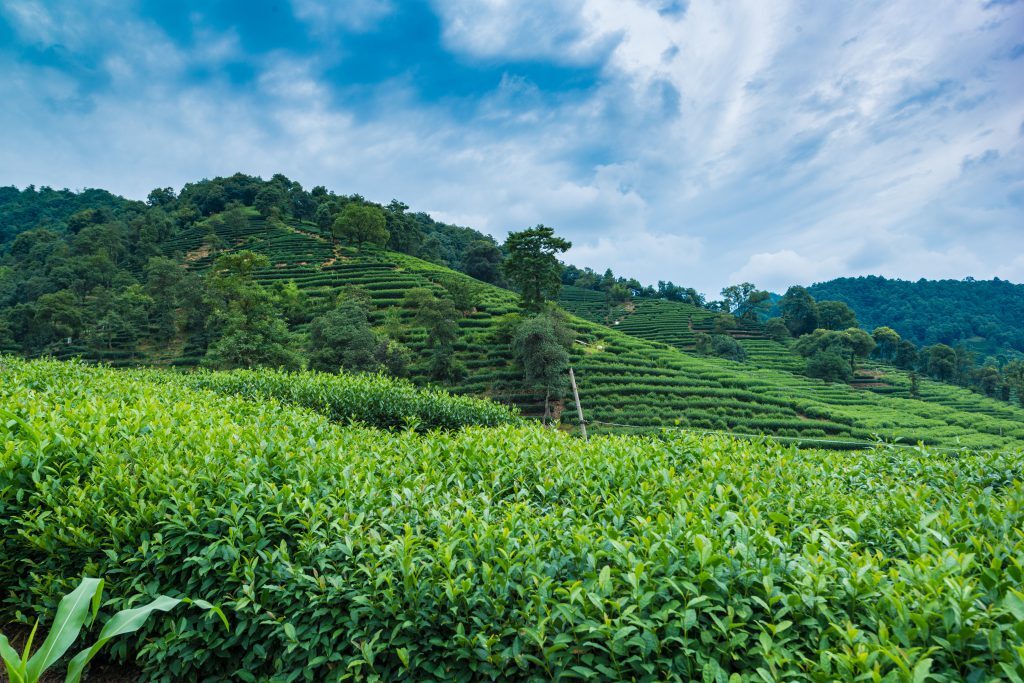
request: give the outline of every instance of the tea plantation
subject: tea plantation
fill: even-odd
[[[577,341],[573,355],[583,406],[592,431],[646,431],[672,426],[863,443],[877,438],[953,446],[995,447],[1024,442],[1024,410],[953,387],[928,383],[922,400],[910,399],[906,390],[885,395],[828,384],[789,372],[799,360],[787,348],[765,339],[754,325],[734,332],[748,352],[748,363],[740,364],[686,354],[694,330],[709,330],[714,313],[681,303],[637,300],[633,312],[622,311],[621,323],[613,329],[598,323],[604,295],[566,287],[565,295],[589,301],[591,320],[573,318]],[[410,323],[413,314],[402,306],[404,293],[421,286],[443,294],[443,284],[456,279],[468,283],[478,300],[475,309],[459,321],[462,337],[454,350],[469,372],[454,389],[462,393],[490,397],[519,405],[527,416],[539,414],[538,397],[520,388],[518,372],[511,366],[508,345],[497,340],[500,317],[517,311],[515,294],[408,255],[371,248],[335,247],[309,223],[270,224],[253,211],[244,229],[231,231],[219,225],[225,244],[266,254],[272,265],[255,275],[264,285],[294,281],[315,302],[333,298],[343,286],[359,286],[371,295],[375,308],[373,319],[380,323],[389,309],[397,309],[403,322]],[[213,257],[201,253],[202,228],[197,228],[169,247],[175,251],[201,255],[189,261],[191,268],[203,269]],[[424,352],[425,336],[411,324],[403,340],[417,356]],[[562,416],[567,425],[576,424],[574,405],[566,400]],[[178,365],[195,365],[199,359],[185,355],[174,361]],[[645,326],[663,336],[639,334]]]
[[[800,450],[769,441],[670,433],[658,438],[607,436],[584,441],[551,430],[514,424],[425,434],[342,425],[305,407],[288,391],[278,403],[272,381],[258,395],[237,391],[245,372],[201,382],[160,371],[120,371],[67,363],[0,359],[0,581],[6,588],[0,611],[4,623],[51,613],[57,599],[84,574],[108,579],[108,613],[160,593],[206,599],[225,609],[231,632],[198,611],[151,619],[139,634],[117,641],[110,656],[135,663],[148,677],[196,680],[759,680],[1019,680],[1024,674],[1024,453],[1019,449],[988,452],[877,449],[854,453]],[[396,392],[397,405],[416,397]]]
[[[696,332],[710,332],[714,313],[685,303],[643,299],[610,310],[602,293],[567,286],[559,297],[561,305],[595,323],[610,327],[621,348],[631,350],[622,356],[616,374],[636,377],[632,382],[615,381],[584,356],[578,365],[595,373],[586,375],[581,402],[596,412],[598,420],[644,429],[674,422],[697,428],[823,439],[827,441],[878,439],[987,447],[1018,443],[1024,438],[1024,411],[1010,404],[984,397],[965,389],[925,379],[920,381],[920,398],[912,398],[908,373],[886,366],[871,365],[870,370],[883,376],[868,383],[828,384],[796,373],[804,362],[783,345],[765,338],[758,327],[747,322],[731,333],[748,353],[746,362],[740,363],[691,355]],[[616,400],[616,393],[639,397],[631,401]],[[629,342],[621,341],[624,334],[634,338]]]
[[[713,431],[776,435],[797,441],[826,440],[828,447],[856,446],[877,440],[988,448],[1024,443],[1024,410],[953,387],[923,382],[921,400],[910,398],[906,378],[896,373],[886,378],[884,392],[823,383],[793,372],[803,362],[782,346],[764,338],[757,327],[748,325],[733,332],[749,355],[743,364],[689,354],[695,332],[710,330],[714,313],[681,303],[642,299],[609,313],[602,294],[565,287],[561,304],[583,316],[571,318],[576,340],[572,354],[584,409],[591,431],[641,432],[676,426]],[[203,273],[217,255],[204,246],[204,238],[213,229],[227,250],[244,248],[266,255],[271,265],[254,273],[255,279],[268,287],[293,281],[309,298],[311,309],[331,301],[346,287],[357,287],[368,293],[373,301],[372,323],[383,324],[388,311],[396,311],[405,328],[400,339],[417,358],[427,355],[424,330],[413,323],[413,312],[404,307],[403,297],[411,289],[424,287],[444,296],[444,284],[459,280],[473,290],[477,305],[459,320],[460,336],[453,353],[467,369],[466,377],[450,389],[463,394],[492,398],[518,406],[527,417],[540,415],[539,394],[522,389],[521,374],[513,365],[507,339],[501,339],[501,317],[517,311],[517,295],[416,257],[371,247],[336,246],[310,222],[269,221],[247,208],[248,219],[238,224],[209,220],[184,230],[165,245],[167,255],[182,256],[189,269]],[[191,367],[199,364],[203,351],[192,339],[163,348],[132,350],[104,349],[98,359],[126,367],[143,363]],[[576,425],[575,406],[567,399],[555,408],[566,428]],[[60,348],[59,357],[91,356],[89,348],[73,345]]]

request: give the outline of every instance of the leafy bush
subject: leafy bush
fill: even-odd
[[[355,421],[381,428],[399,428],[413,423],[421,429],[454,429],[470,425],[491,426],[519,421],[515,409],[489,401],[454,395],[439,389],[420,389],[408,382],[380,375],[358,374],[329,374],[313,372],[292,373],[265,369],[225,372],[196,372],[181,376],[153,373],[147,376],[196,388],[208,389],[223,394],[235,394],[256,399],[270,398],[286,403],[309,408],[339,422]]]
[[[842,454],[788,449],[772,442],[663,434],[659,440],[599,436],[588,443],[536,428],[513,426],[422,435],[338,426],[308,410],[188,389],[191,378],[153,382],[152,376],[44,362],[7,364],[0,390],[0,583],[7,588],[0,617],[49,611],[67,587],[58,577],[100,572],[109,579],[112,610],[159,591],[221,602],[233,626],[230,634],[195,613],[154,619],[111,651],[157,678],[446,680],[592,678],[611,680],[980,680],[1024,677],[1024,536],[1024,452],[939,454],[925,449]]]

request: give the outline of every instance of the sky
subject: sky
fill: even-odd
[[[316,0],[234,1],[0,0],[0,185],[103,188],[141,200],[152,189],[240,171],[268,177],[274,174],[387,203],[393,197],[446,222],[473,227],[502,240],[508,232],[543,223],[574,243],[566,261],[651,282],[668,280],[715,295],[726,285],[747,280],[774,291],[836,277],[874,274],[906,278],[1002,278],[1024,283],[1024,3],[1004,0],[801,1],[775,0]]]

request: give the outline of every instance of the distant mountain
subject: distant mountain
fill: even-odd
[[[874,276],[841,278],[813,285],[807,289],[816,300],[834,300],[846,302],[855,312],[862,325],[869,329],[883,325],[891,327],[901,335],[920,346],[942,343],[954,346],[963,342],[981,356],[990,355],[1024,353],[1024,286],[996,278],[992,280],[919,280],[915,282]]]

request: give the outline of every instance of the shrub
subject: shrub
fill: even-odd
[[[440,389],[420,389],[406,381],[380,375],[358,374],[331,374],[312,372],[292,373],[264,369],[248,371],[216,372],[197,372],[179,376],[171,376],[164,373],[145,373],[154,380],[168,382],[256,399],[273,399],[314,410],[337,422],[357,421],[370,426],[390,429],[401,428],[414,421],[420,429],[454,429],[470,425],[495,425],[519,421],[518,413],[512,408],[490,401],[454,395]]]
[[[598,436],[588,443],[536,428],[509,425],[424,435],[338,426],[306,409],[189,389],[189,380],[48,362],[8,363],[0,389],[0,583],[7,588],[0,616],[49,612],[66,587],[58,578],[88,571],[109,577],[112,611],[157,591],[220,602],[233,627],[230,634],[195,613],[155,619],[111,650],[117,658],[133,658],[149,677],[185,680],[489,679],[722,680],[982,680],[1024,677],[1019,651],[1024,644],[1024,538],[1013,531],[1024,526],[1024,454],[881,449],[852,454],[797,450],[769,442],[663,434],[659,440]]]

